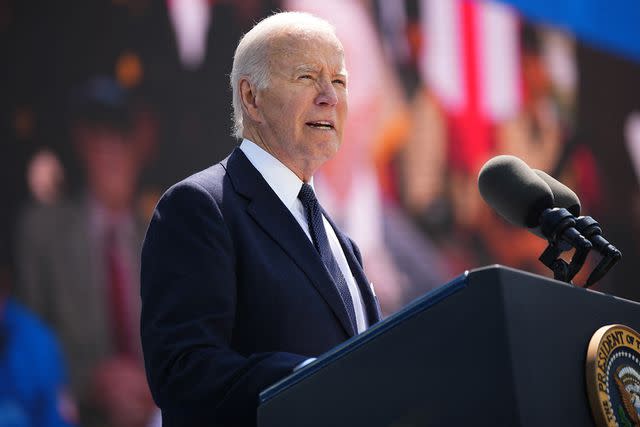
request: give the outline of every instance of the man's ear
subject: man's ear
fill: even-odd
[[[243,110],[248,117],[253,121],[258,123],[262,122],[262,115],[257,105],[256,99],[257,97],[257,88],[246,78],[241,78],[239,82],[238,89],[240,92],[240,98]]]

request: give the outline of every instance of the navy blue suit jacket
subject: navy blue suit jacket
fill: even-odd
[[[164,426],[254,425],[259,392],[291,372],[295,366],[310,357],[317,356],[353,336],[354,332],[338,292],[314,247],[292,215],[241,151],[237,147],[227,159],[176,184],[163,195],[157,206],[147,232],[142,252],[141,278],[142,316],[141,330],[147,376],[154,398],[162,410]],[[362,295],[370,325],[380,319],[379,307],[363,271],[361,257],[355,244],[332,224]]]

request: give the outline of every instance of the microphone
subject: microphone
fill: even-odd
[[[620,251],[602,236],[603,233],[599,223],[590,216],[580,216],[580,202],[578,196],[568,187],[549,175],[542,171],[534,169],[534,172],[551,188],[554,198],[556,207],[563,207],[570,211],[576,218],[575,228],[589,240],[593,246],[604,258],[593,271],[589,277],[585,286],[588,287],[603,277],[614,264],[621,259],[622,255]]]
[[[572,214],[576,217],[580,217],[581,204],[577,195],[568,187],[543,171],[537,169],[533,169],[534,173],[542,179],[550,188],[554,198],[554,206],[567,209]]]
[[[575,227],[576,221],[573,214],[565,207],[554,207],[555,203],[554,194],[549,185],[522,160],[514,156],[501,155],[488,160],[479,172],[478,181],[479,189],[482,197],[497,213],[511,223],[526,228],[535,233],[539,232],[550,242],[549,246],[540,258],[542,262],[554,271],[555,278],[569,282],[581,268],[592,245]],[[560,253],[572,247],[577,248],[570,265],[558,258]]]
[[[523,161],[515,156],[507,155],[500,155],[489,160],[481,169],[478,179],[479,190],[484,200],[500,215],[512,224],[532,229],[540,226],[540,233],[550,241],[564,240],[574,247],[591,247],[590,243],[575,229],[575,222],[574,215],[567,209],[563,207],[554,207],[555,203],[554,194],[548,184]]]
[[[572,190],[543,171],[536,169],[532,169],[536,175],[542,179],[550,188],[554,198],[554,207],[567,209],[574,217],[578,217],[580,215],[581,205],[579,198]],[[533,233],[544,238],[540,229],[538,228],[532,230]],[[561,248],[564,251],[571,249],[565,245]],[[584,235],[580,229],[576,225],[576,228],[580,233]]]
[[[525,162],[515,156],[501,155],[488,160],[481,169],[478,178],[479,191],[484,200],[501,216],[512,224],[522,227],[531,228],[538,226],[540,221],[540,217],[545,209],[552,208],[554,203],[553,194],[549,186],[528,167]]]

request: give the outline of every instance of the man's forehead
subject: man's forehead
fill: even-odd
[[[328,66],[334,73],[346,73],[344,62],[344,55],[342,46],[335,36],[330,37],[326,36],[322,37],[293,37],[291,34],[274,41],[271,45],[270,54],[272,62],[278,63],[278,64],[297,71],[316,71],[324,65]]]
[[[312,53],[317,50],[321,49],[336,55],[343,55],[343,48],[341,42],[334,34],[322,32],[305,32],[285,32],[277,34],[272,37],[270,45],[273,53]]]
[[[281,29],[272,33],[271,36],[272,41],[285,43],[286,44],[309,43],[309,42],[314,43],[321,42],[335,45],[338,49],[342,49],[342,44],[335,33],[327,31],[314,29],[296,28],[291,28],[289,29]]]

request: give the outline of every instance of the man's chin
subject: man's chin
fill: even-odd
[[[331,159],[336,156],[340,148],[341,143],[335,139],[330,141],[324,141],[322,144],[322,148],[317,158],[323,158],[325,162]]]
[[[321,144],[326,147],[327,150],[331,150],[336,151],[338,150],[341,144],[340,137],[339,139],[338,135],[334,132],[329,133],[328,131],[326,135],[316,135],[314,139],[319,144]]]

